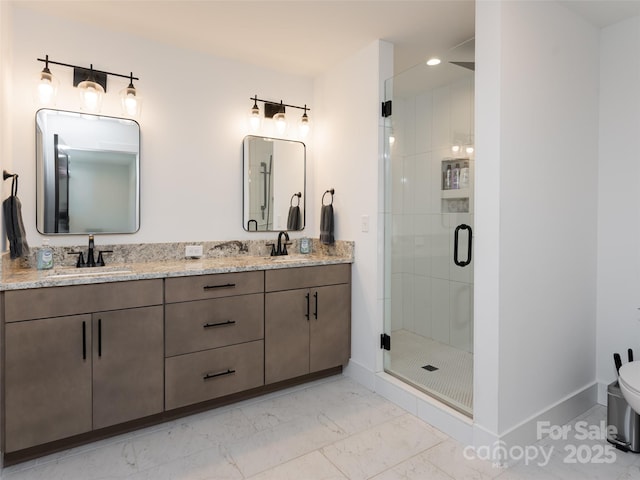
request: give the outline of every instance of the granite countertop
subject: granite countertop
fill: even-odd
[[[48,287],[149,279],[262,270],[347,263],[353,263],[353,252],[340,255],[326,255],[321,253],[303,254],[295,254],[274,257],[245,255],[227,256],[211,258],[120,263],[114,263],[104,267],[85,268],[65,267],[55,267],[51,270],[37,270],[33,268],[3,268],[0,291]]]

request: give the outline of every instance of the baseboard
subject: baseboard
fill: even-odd
[[[565,425],[597,404],[598,386],[596,382],[568,395],[556,403],[541,411],[515,426],[498,435],[485,429],[480,425],[474,425],[474,447],[490,453],[495,458],[485,458],[503,466],[508,466],[514,463],[509,452],[515,451],[519,452],[525,447],[534,444],[546,436],[539,431],[539,422],[543,422],[548,427]],[[547,428],[542,432],[548,432]]]

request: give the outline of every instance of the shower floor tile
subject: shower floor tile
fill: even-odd
[[[438,342],[405,330],[396,330],[391,333],[392,340],[390,354],[390,363],[386,368],[387,372],[419,389],[467,415],[472,416],[473,392],[473,354]]]

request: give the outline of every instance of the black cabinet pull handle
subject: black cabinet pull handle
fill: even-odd
[[[98,356],[101,357],[102,349],[102,336],[101,319],[98,319]]]
[[[217,323],[205,323],[203,326],[204,329],[222,326],[227,326],[234,325],[236,322],[232,320],[229,320],[229,321]]]
[[[318,319],[318,293],[317,290],[314,294],[315,304],[314,318],[317,319]]]
[[[305,316],[308,321],[310,317],[310,295],[308,292],[305,297],[306,299],[306,312]]]
[[[233,288],[237,285],[234,283],[227,283],[229,284],[213,285],[206,285],[202,288],[205,290],[208,290],[224,288]]]
[[[456,227],[454,234],[454,262],[457,266],[464,267],[470,264],[472,259],[472,229],[469,225],[461,224]],[[468,230],[468,238],[467,259],[463,261],[458,259],[458,252],[459,234],[460,230]]]
[[[83,360],[86,360],[86,323],[84,320],[82,323],[82,332],[83,352]]]
[[[235,374],[236,370],[227,369],[226,371],[215,373],[210,373],[206,374],[203,378],[203,381],[228,375]]]

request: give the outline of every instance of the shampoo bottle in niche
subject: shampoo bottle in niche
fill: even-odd
[[[446,190],[451,189],[452,175],[451,165],[447,165],[447,168],[444,174],[443,183],[443,189]]]
[[[42,243],[42,247],[38,250],[37,257],[37,269],[42,270],[49,269],[53,268],[53,251],[49,245],[49,239],[43,239]]]
[[[453,170],[452,176],[451,187],[453,189],[459,189],[460,187],[460,164],[456,163],[455,167]]]
[[[460,170],[460,188],[462,189],[469,188],[469,180],[470,182],[469,173],[469,162],[465,161],[463,164],[462,168]]]

